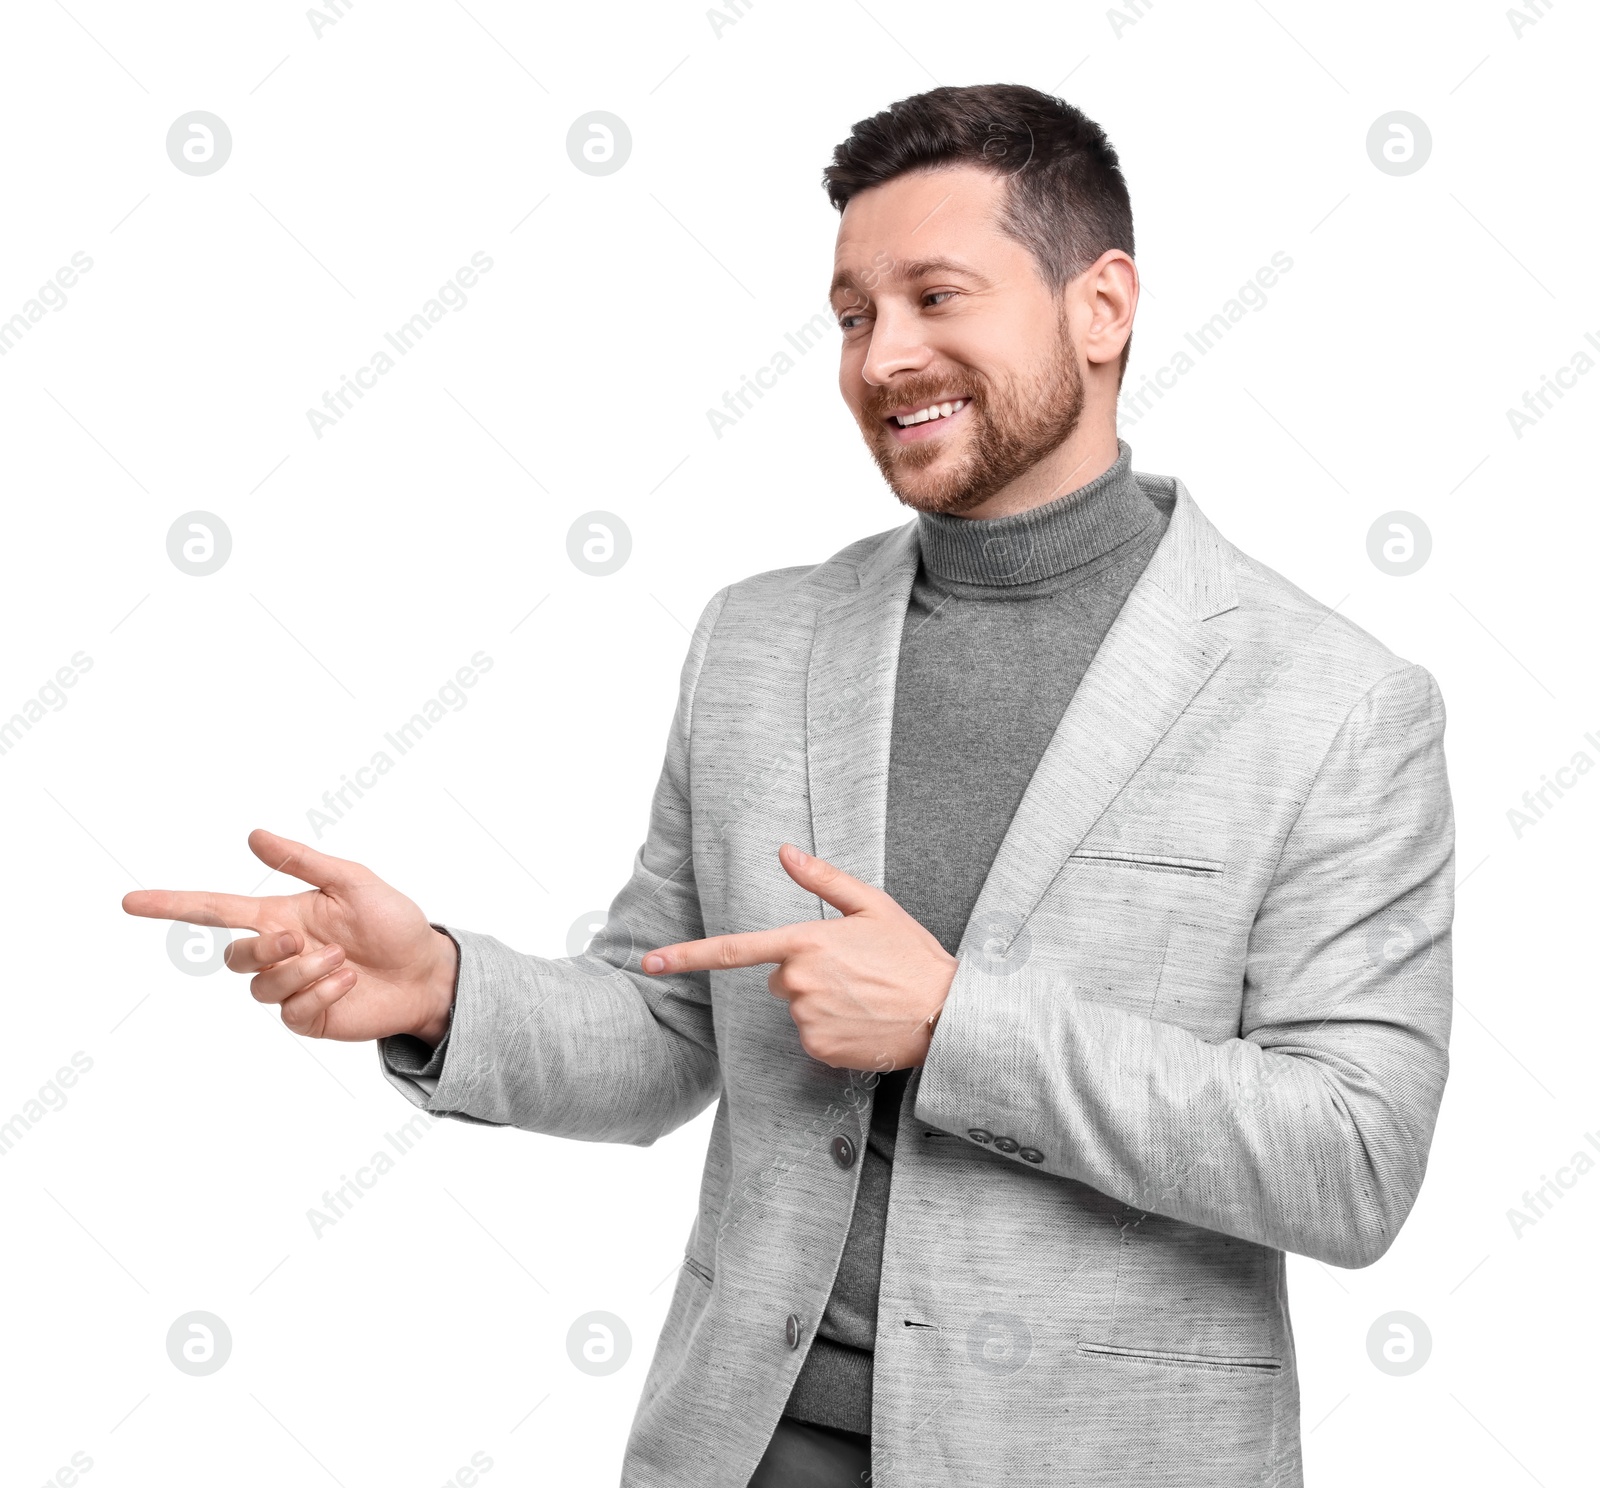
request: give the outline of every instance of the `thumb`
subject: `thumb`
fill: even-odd
[[[320,888],[349,888],[370,879],[372,875],[363,865],[322,853],[304,844],[258,828],[251,832],[247,840],[251,851],[267,866]]]
[[[823,859],[809,855],[790,843],[783,843],[779,850],[780,862],[791,878],[800,886],[846,914],[856,913],[878,906],[885,894]]]

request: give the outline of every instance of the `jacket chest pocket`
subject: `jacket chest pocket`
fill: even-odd
[[[1161,873],[1170,873],[1201,878],[1219,876],[1224,872],[1225,864],[1217,859],[1187,857],[1135,852],[1112,847],[1101,849],[1079,848],[1067,860],[1067,872],[1076,864],[1102,864]]]
[[[1118,846],[1082,847],[1067,859],[1028,922],[1030,958],[1061,972],[1081,996],[1128,1012],[1183,1026],[1203,1037],[1232,1037],[1237,1031],[1242,988],[1243,934],[1236,933],[1226,865],[1221,859]]]

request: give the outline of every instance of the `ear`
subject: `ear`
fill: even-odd
[[[1130,337],[1139,296],[1139,275],[1133,259],[1121,249],[1109,249],[1073,282],[1080,304],[1080,314],[1084,328],[1079,340],[1080,349],[1091,368],[1108,365],[1115,368]]]

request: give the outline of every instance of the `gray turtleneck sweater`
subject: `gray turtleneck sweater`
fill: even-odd
[[[954,955],[995,856],[1044,750],[1097,649],[1165,531],[1166,520],[1132,478],[1129,446],[1119,441],[1119,460],[1097,480],[1037,508],[993,520],[918,514],[921,557],[901,635],[892,726],[886,821],[884,888]],[[869,1434],[877,1299],[894,1148],[908,1069],[889,1073],[877,1082],[853,1218],[828,1304],[784,1410],[790,1417]]]

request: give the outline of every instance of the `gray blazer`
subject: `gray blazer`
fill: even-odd
[[[1447,1070],[1454,848],[1440,694],[1432,678],[1225,541],[1178,481],[1136,477],[1172,522],[1061,720],[1004,840],[967,929],[948,1003],[902,1106],[882,1269],[872,1435],[875,1488],[1300,1485],[1298,1388],[1283,1253],[1359,1268],[1384,1254],[1418,1195]],[[864,1147],[873,1075],[830,1068],[807,1056],[764,967],[650,979],[638,959],[655,945],[838,914],[791,882],[775,858],[786,839],[879,886],[897,641],[918,556],[915,521],[856,542],[825,562],[751,576],[716,593],[694,629],[645,841],[602,929],[583,956],[547,960],[450,926],[463,951],[453,1029],[438,1081],[385,1073],[428,1110],[577,1139],[649,1145],[716,1102],[696,1219],[625,1452],[623,1485],[743,1488],[775,1425],[829,1295],[862,1169],[832,1155],[839,1134]]]

